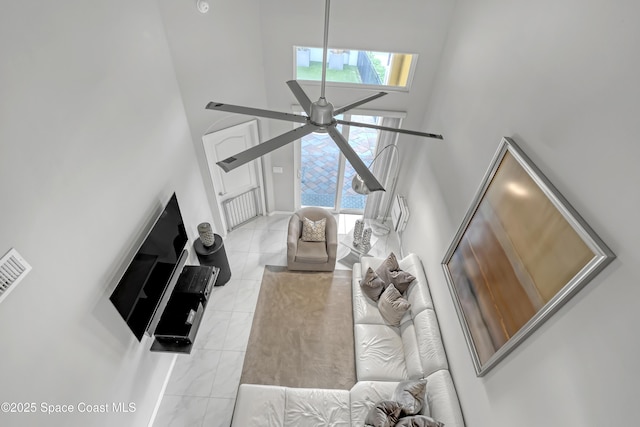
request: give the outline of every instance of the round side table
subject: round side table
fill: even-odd
[[[221,286],[227,283],[231,277],[231,271],[221,235],[214,234],[214,244],[209,247],[204,246],[204,245],[199,237],[194,243],[194,248],[201,265],[214,266],[219,268],[220,270],[215,286]]]

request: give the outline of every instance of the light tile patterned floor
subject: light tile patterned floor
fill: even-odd
[[[232,272],[232,279],[224,286],[214,288],[195,342],[195,347],[190,355],[179,355],[170,379],[154,423],[154,427],[184,427],[189,426],[228,427],[230,424],[247,344],[263,271],[265,265],[286,265],[286,232],[290,215],[280,214],[257,219],[230,233],[224,241]],[[381,236],[378,244],[371,251],[372,255],[385,256],[392,250],[399,254],[399,246],[393,235]],[[338,234],[343,235],[349,231],[360,216],[340,214],[338,222]],[[347,265],[337,262],[336,269],[350,269]],[[349,252],[339,248],[339,258]]]

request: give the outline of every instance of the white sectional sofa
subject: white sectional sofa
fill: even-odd
[[[292,388],[277,386],[242,384],[239,389],[231,426],[362,426],[369,411],[379,400],[391,400],[394,392],[401,380],[427,378],[426,402],[421,413],[443,422],[446,427],[464,427],[464,421],[454,385],[450,374],[431,297],[421,261],[414,253],[398,261],[401,270],[408,272],[416,278],[407,289],[405,296],[412,306],[397,327],[387,324],[380,314],[377,304],[361,292],[360,281],[369,267],[375,270],[384,260],[380,258],[366,257],[353,266],[353,309],[357,383],[349,390],[314,389]]]

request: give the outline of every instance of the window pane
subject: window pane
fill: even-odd
[[[382,52],[364,51],[349,49],[329,49],[327,57],[327,82],[334,82],[361,85],[368,85],[405,88],[409,86],[412,69],[417,59],[417,55]],[[296,47],[296,80],[321,81],[322,69],[323,48]]]
[[[328,134],[315,134],[313,133],[301,138],[301,206],[318,206],[328,208],[335,208],[335,199],[337,186],[340,150]]]
[[[354,150],[359,156],[368,168],[374,158],[378,139],[378,130],[352,126],[349,130],[349,143]],[[356,173],[351,164],[347,161],[345,165],[344,180],[342,191],[342,208],[353,210],[364,210],[367,196],[356,193],[352,188],[352,180]],[[378,124],[378,117],[370,116],[361,116],[353,115],[350,120],[363,123]]]

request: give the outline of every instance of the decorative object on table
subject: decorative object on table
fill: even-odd
[[[364,227],[364,221],[359,219],[355,221],[355,223],[353,235],[353,245],[355,246],[359,246],[362,242]]]
[[[503,138],[478,192],[442,262],[445,274],[478,376],[483,376],[574,295],[581,288],[614,259],[614,254],[569,204],[512,139]]]
[[[286,83],[307,115],[302,115],[240,106],[214,101],[208,103],[205,109],[283,120],[303,124],[298,127],[239,153],[233,155],[216,163],[221,168],[227,172],[247,163],[314,132],[327,133],[354,169],[363,179],[369,191],[383,191],[384,187],[368,169],[357,153],[337,129],[337,125],[343,125],[370,128],[442,140],[442,135],[417,131],[375,125],[344,120],[338,117],[354,108],[381,97],[388,93],[379,92],[365,98],[335,109],[332,103],[327,100],[325,96],[327,59],[328,55],[328,40],[330,0],[326,0],[325,11],[323,54],[320,90],[320,98],[313,103],[307,94],[296,80],[291,80]]]
[[[372,229],[368,227],[366,227],[363,232],[362,241],[363,246],[366,247],[370,248],[371,244],[371,241]]]
[[[197,227],[200,238],[202,242],[205,247],[209,247],[213,245],[215,241],[215,237],[210,223],[204,222],[198,225]]]

